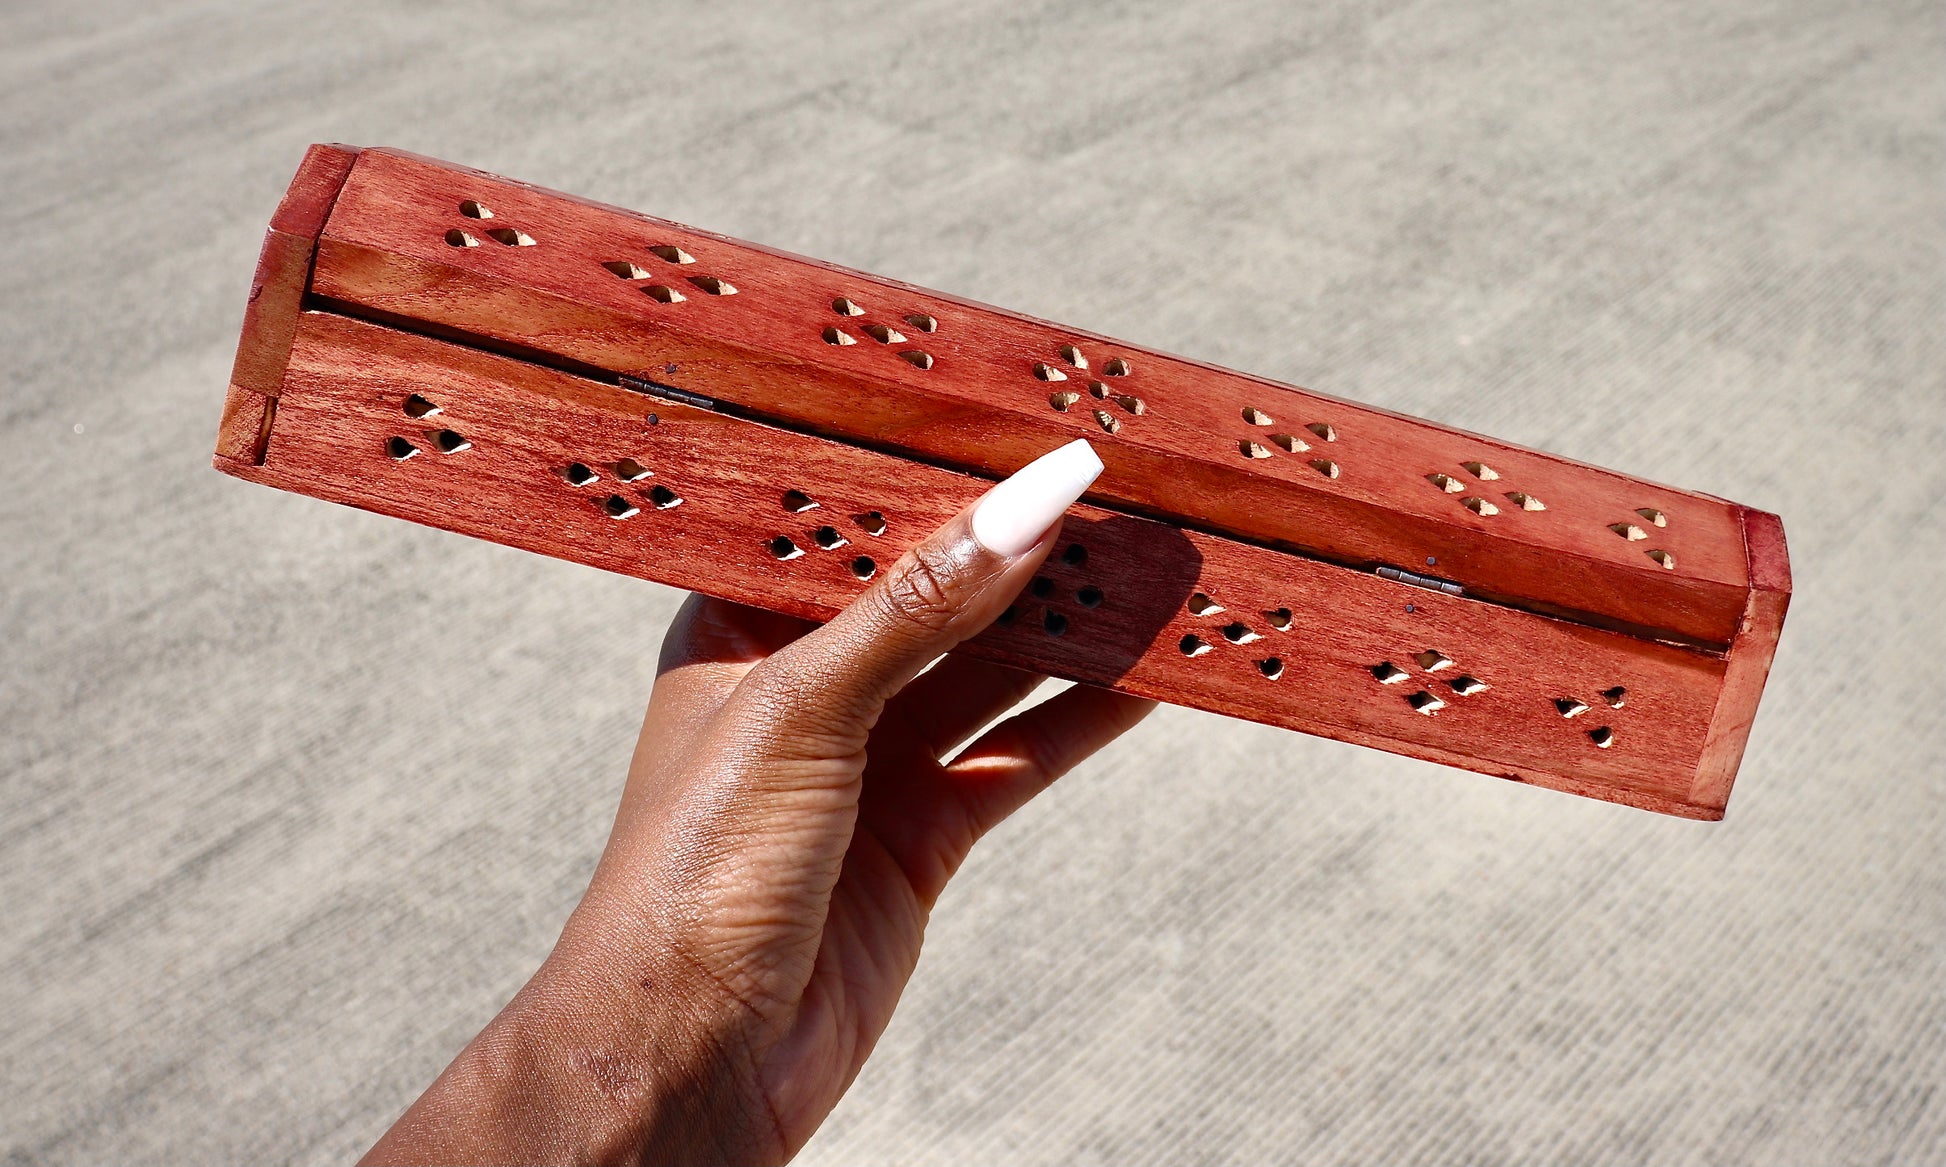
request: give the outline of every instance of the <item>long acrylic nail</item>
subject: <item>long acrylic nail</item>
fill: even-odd
[[[1009,558],[1029,550],[1099,475],[1104,465],[1086,440],[1076,440],[1040,457],[989,490],[976,507],[971,521],[975,539],[989,550]]]

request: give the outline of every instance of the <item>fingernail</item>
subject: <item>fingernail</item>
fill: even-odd
[[[976,540],[991,551],[1010,558],[1029,550],[1099,475],[1104,465],[1086,440],[1077,440],[1040,457],[989,490],[976,507],[971,523]]]

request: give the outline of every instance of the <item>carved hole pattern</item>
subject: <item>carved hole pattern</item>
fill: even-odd
[[[1293,432],[1278,431],[1268,434],[1260,441],[1255,436],[1239,438],[1235,448],[1243,458],[1251,460],[1269,459],[1275,455],[1272,447],[1289,454],[1309,453],[1313,451],[1311,440],[1299,437]],[[1262,429],[1275,426],[1278,420],[1269,413],[1253,404],[1242,408],[1240,418],[1245,424]],[[1328,479],[1338,479],[1342,473],[1342,466],[1333,459],[1321,456],[1305,460],[1310,469]],[[1334,443],[1339,438],[1333,425],[1323,422],[1311,422],[1302,427],[1314,440]]]
[[[1428,677],[1420,688],[1406,695],[1405,700],[1409,708],[1425,716],[1434,716],[1450,705],[1447,696],[1461,698],[1471,697],[1489,690],[1491,686],[1480,678],[1469,673],[1446,675],[1457,664],[1451,657],[1437,649],[1429,648],[1406,657]],[[1401,685],[1412,679],[1412,672],[1390,660],[1369,667],[1370,673],[1379,684],[1388,686]]]
[[[1095,423],[1105,434],[1119,434],[1127,418],[1146,414],[1146,402],[1136,394],[1118,391],[1101,380],[1090,379],[1087,384],[1088,394],[1103,404],[1088,411]],[[1090,359],[1077,342],[1068,342],[1057,346],[1054,361],[1035,361],[1030,368],[1035,379],[1045,383],[1067,382],[1072,377],[1084,377],[1092,367]],[[1064,388],[1051,393],[1048,398],[1050,408],[1057,412],[1071,412],[1082,396],[1078,390]],[[1126,358],[1114,357],[1104,363],[1100,371],[1103,377],[1129,377],[1134,367]]]
[[[671,488],[662,484],[656,484],[648,489],[639,499],[622,493],[613,493],[607,496],[602,505],[606,513],[617,519],[631,518],[640,512],[643,499],[655,510],[667,510],[683,504],[684,499]],[[597,482],[600,476],[584,463],[570,464],[563,474],[575,486],[589,485]],[[577,474],[577,470],[585,472],[585,476]]]
[[[1493,685],[1474,672],[1460,668],[1454,657],[1436,647],[1428,647],[1368,666],[1369,674],[1378,685],[1398,690],[1407,708],[1423,716],[1434,717],[1457,701],[1461,703],[1492,691]],[[1184,604],[1189,615],[1208,622],[1208,627],[1187,633],[1178,641],[1178,649],[1185,657],[1201,657],[1227,645],[1247,646],[1266,638],[1263,629],[1288,634],[1294,628],[1294,613],[1288,608],[1261,611],[1262,625],[1230,614],[1224,605],[1206,592],[1194,592]],[[1252,661],[1259,674],[1269,680],[1280,679],[1287,665],[1278,655],[1254,656]],[[1560,716],[1571,719],[1588,711],[1589,705],[1575,698],[1563,697],[1553,703]],[[1587,740],[1598,748],[1609,748],[1616,736],[1613,726],[1601,726],[1587,733]],[[1612,709],[1620,710],[1627,700],[1627,690],[1619,685],[1603,690],[1599,698]]]
[[[1449,705],[1427,684],[1404,697],[1410,709],[1432,717]],[[444,454],[459,454],[473,445],[458,430],[448,428],[428,432],[431,447]],[[1233,620],[1216,629],[1219,640],[1241,647],[1263,638],[1245,621]],[[614,492],[599,503],[604,513],[617,521],[632,518],[642,511],[636,500]],[[1447,679],[1444,687],[1452,696],[1469,697],[1489,690],[1488,683],[1469,673]],[[586,462],[573,462],[559,472],[574,487],[592,486],[602,479],[601,472]],[[440,414],[442,408],[423,394],[413,393],[402,403],[402,413],[417,421]],[[781,562],[802,557],[806,552],[791,536],[779,534],[765,544],[770,554]],[[1048,636],[1065,636],[1072,619],[1049,603],[1041,611],[1041,629]],[[1373,677],[1380,685],[1393,686],[1409,680],[1412,674],[1389,660],[1370,667]],[[1426,674],[1437,674],[1453,666],[1453,660],[1434,648],[1410,657]],[[821,525],[811,533],[812,542],[822,550],[836,550],[850,543],[833,525]],[[633,458],[624,458],[611,465],[617,480],[630,483],[652,475],[649,469]],[[1214,640],[1192,632],[1180,638],[1178,649],[1189,658],[1214,652]],[[656,510],[678,507],[684,499],[669,487],[658,483],[647,491],[647,500]],[[1556,713],[1569,721],[1586,714],[1592,706],[1576,697],[1564,696],[1551,701]],[[1224,606],[1200,591],[1189,598],[1187,608],[1195,616],[1214,617],[1225,612]],[[410,439],[395,435],[386,441],[387,456],[402,463],[422,452]],[[870,511],[852,517],[853,524],[868,536],[882,536],[887,526],[882,512]],[[1073,591],[1074,602],[1084,609],[1098,608],[1106,598],[1101,588],[1086,583]],[[791,490],[782,495],[784,510],[795,514],[820,506],[803,491]],[[1612,748],[1618,734],[1610,724],[1587,729],[1585,738],[1593,748]],[[874,579],[878,565],[870,555],[857,555],[846,565],[856,580]],[[1252,662],[1261,677],[1276,681],[1286,672],[1283,660],[1273,655]],[[1060,563],[1075,569],[1087,563],[1086,547],[1074,542],[1059,554]],[[1268,628],[1289,632],[1293,616],[1288,608],[1263,612]],[[1628,690],[1619,685],[1600,691],[1599,698],[1614,711],[1624,708]],[[1453,493],[1467,489],[1454,475],[1432,474],[1427,479],[1442,491]],[[1290,434],[1271,434],[1270,441],[1292,453],[1309,449],[1308,444]],[[1500,476],[1484,463],[1462,463],[1462,468],[1476,480],[1493,481]],[[1057,590],[1052,580],[1040,577],[1030,587],[1037,600],[1052,601]],[[1623,522],[1609,528],[1631,542],[1647,539],[1639,524]],[[1071,369],[1086,369],[1087,359],[1076,346],[1064,346],[1062,355]],[[1643,523],[1666,528],[1667,516],[1650,507],[1634,512]],[[1504,496],[1524,510],[1545,510],[1538,500],[1517,491]],[[1245,409],[1242,420],[1264,428],[1275,421],[1261,410]],[[1337,439],[1332,427],[1319,423],[1304,428],[1326,442]],[[903,338],[889,327],[869,333],[886,344]],[[998,623],[1011,626],[1019,615],[1018,606],[1010,607]],[[1672,568],[1674,558],[1659,549],[1646,553]],[[1080,399],[1078,392],[1057,394],[1069,406]],[[1104,367],[1104,375],[1129,375],[1125,362],[1116,374]],[[1058,369],[1043,380],[1067,380]],[[1125,409],[1139,415],[1140,401]],[[482,206],[478,218],[492,217]],[[916,329],[924,324],[907,318]],[[679,262],[694,262],[685,254]]]
[[[442,454],[457,454],[472,448],[472,443],[457,430],[449,428],[423,431],[419,443],[401,435],[393,435],[387,439],[385,446],[388,457],[397,462],[405,462],[422,452],[422,444]],[[428,419],[443,412],[440,406],[422,394],[414,393],[407,396],[401,404],[401,412],[408,418],[415,420]]]
[[[1554,698],[1551,705],[1563,719],[1572,720],[1590,712],[1590,704],[1573,695]],[[1613,725],[1603,724],[1587,730],[1585,735],[1589,743],[1596,748],[1607,749],[1614,745],[1617,735]],[[1616,685],[1599,692],[1599,699],[1612,710],[1621,711],[1627,703],[1628,691],[1624,686]]]
[[[1458,504],[1477,515],[1489,518],[1510,509],[1537,513],[1547,510],[1546,502],[1531,492],[1516,490],[1499,494],[1507,506],[1481,492],[1473,494],[1470,481],[1442,471],[1425,476],[1436,489],[1461,496]],[[1126,416],[1142,416],[1147,404],[1137,395],[1115,392],[1101,380],[1091,380],[1088,392],[1121,410],[1093,409],[1092,419],[1105,433],[1118,434]],[[663,304],[681,304],[690,298],[670,283],[645,283],[654,273],[631,259],[603,261],[601,266],[619,278],[637,284],[650,299]],[[1243,458],[1255,460],[1271,458],[1275,449],[1291,454],[1312,453],[1312,442],[1290,431],[1269,433],[1265,441],[1241,438],[1235,447]],[[1033,374],[1042,381],[1063,381],[1092,367],[1080,345],[1070,342],[1057,346],[1058,362],[1035,362]],[[1636,508],[1631,519],[1608,523],[1608,529],[1629,542],[1647,541],[1649,528],[1668,528],[1668,516],[1655,507]],[[516,226],[498,225],[483,230],[484,236],[510,248],[534,246],[538,240]],[[646,246],[645,253],[666,264],[687,267],[697,259],[677,244],[659,243]],[[688,284],[710,296],[734,296],[739,289],[718,275],[686,276]],[[906,337],[892,324],[866,323],[862,331],[886,346],[904,343]],[[1502,476],[1488,463],[1472,459],[1459,464],[1471,481],[1497,482]],[[464,199],[456,205],[461,216],[477,223],[496,219],[494,211],[475,199]],[[923,334],[937,331],[940,322],[929,314],[913,312],[899,318],[903,324]],[[1125,357],[1112,357],[1101,363],[1101,377],[1131,377],[1134,365]],[[447,244],[460,249],[480,247],[481,238],[457,226],[444,233]],[[922,349],[898,351],[899,359],[922,371],[935,367],[935,358]],[[1342,476],[1342,467],[1333,458],[1308,458],[1308,467],[1330,480]],[[1252,427],[1269,428],[1276,420],[1257,405],[1242,408],[1241,419]],[[840,327],[821,328],[822,340],[836,347],[856,344],[857,338]],[[1674,552],[1658,547],[1645,550],[1644,555],[1665,571],[1677,568]],[[1328,422],[1309,422],[1302,428],[1321,442],[1337,441],[1336,429]],[[1051,409],[1070,413],[1080,394],[1065,390],[1048,397]],[[836,297],[830,307],[841,316],[863,316],[865,309],[847,297]],[[467,444],[434,434],[434,447],[449,453],[465,449]],[[411,457],[418,448],[394,456],[402,460]]]
[[[1089,556],[1086,546],[1075,541],[1060,548],[1044,563],[1043,573],[1031,580],[1020,599],[994,621],[999,628],[1019,627],[1023,613],[1036,609],[1039,631],[1051,637],[1065,636],[1088,614],[1104,606],[1110,598],[1101,586],[1077,575],[1088,564]]]
[[[1634,510],[1630,519],[1607,524],[1607,529],[1630,543],[1646,541],[1650,538],[1649,528],[1666,529],[1669,525],[1668,515],[1656,508],[1643,506]],[[1666,570],[1674,570],[1677,566],[1675,554],[1664,548],[1651,548],[1644,551],[1644,555],[1658,566]]]
[[[508,247],[532,247],[538,242],[533,236],[514,226],[503,225],[484,229],[483,234],[488,238]],[[460,215],[474,221],[495,220],[494,211],[476,200],[466,199],[459,202],[456,207]],[[463,229],[455,228],[446,231],[444,237],[446,244],[456,248],[474,248],[480,246],[480,238]]]
[[[836,524],[823,524],[809,530],[805,542],[821,551],[834,551],[850,546],[852,542]],[[789,561],[806,555],[805,545],[789,534],[779,534],[766,541],[765,548],[778,561]],[[780,508],[788,514],[802,514],[821,509],[821,504],[804,490],[792,488],[784,491],[780,497]],[[866,536],[879,537],[885,533],[888,525],[882,513],[874,510],[851,516],[849,522]],[[868,554],[857,554],[845,564],[850,574],[861,582],[873,579],[879,569],[875,558]]]
[[[905,346],[909,339],[899,326],[879,321],[867,321],[857,325],[858,332],[884,346]],[[930,352],[918,347],[897,347],[896,357],[919,371],[929,371],[935,367],[936,359]],[[914,312],[899,317],[899,324],[921,333],[933,333],[939,330],[939,320],[930,314]],[[821,328],[821,336],[825,343],[836,346],[849,346],[857,343],[859,337],[835,324]],[[842,317],[860,317],[867,313],[862,305],[848,297],[838,296],[830,302],[831,311]]]
[[[585,488],[599,484],[610,473],[621,484],[632,484],[654,476],[650,468],[634,457],[623,457],[611,463],[577,460],[557,469],[558,475],[572,487]],[[641,513],[644,501],[655,510],[667,510],[681,505],[685,499],[666,484],[657,483],[648,487],[639,497],[619,492],[613,492],[601,497],[599,505],[603,513],[616,520],[630,519]],[[407,399],[408,412],[414,407],[414,399]],[[655,422],[654,414],[650,416],[651,425]]]
[[[618,278],[631,282],[650,281],[656,273],[631,259],[603,260],[600,265]],[[664,264],[679,267],[695,264],[697,258],[675,244],[648,244],[643,252]],[[739,290],[726,279],[711,274],[682,277],[690,286],[710,296],[726,297],[736,295]],[[687,302],[691,297],[669,282],[641,283],[640,291],[657,303],[673,305]],[[531,246],[533,239],[515,232],[505,238],[500,237],[507,229],[498,229],[488,233],[505,243]],[[850,339],[827,330],[826,341],[835,344],[851,343]]]
[[[1501,475],[1491,466],[1479,461],[1465,461],[1457,464],[1463,475],[1437,471],[1425,475],[1426,480],[1436,489],[1444,493],[1463,496],[1457,500],[1464,508],[1481,517],[1492,517],[1506,510],[1541,512],[1549,509],[1539,497],[1529,492],[1517,490],[1498,493],[1498,498],[1504,500],[1505,506],[1487,495],[1492,492],[1478,484],[1501,481]]]
[[[1215,626],[1212,634],[1192,633],[1184,636],[1179,642],[1179,648],[1185,656],[1196,657],[1213,650],[1219,642],[1237,646],[1245,646],[1264,639],[1264,635],[1244,619],[1233,618]],[[1193,616],[1213,621],[1227,612],[1227,608],[1206,593],[1196,591],[1186,601],[1185,608]],[[1279,656],[1271,655],[1259,658],[1252,655],[1252,662],[1258,674],[1266,680],[1280,680],[1286,670],[1284,661]],[[1293,615],[1289,608],[1279,608],[1261,613],[1268,627],[1279,633],[1287,633],[1292,629]]]
[[[1514,490],[1498,494],[1499,502],[1472,484],[1500,481],[1501,475],[1488,463],[1469,459],[1458,464],[1467,477],[1435,471],[1425,477],[1438,491],[1459,495],[1459,505],[1484,519],[1507,511],[1544,512],[1547,503],[1529,491]],[[1336,442],[1335,426],[1326,422],[1308,422],[1302,428],[1311,440],[1283,430],[1267,434],[1264,440],[1240,438],[1235,446],[1241,456],[1252,461],[1271,458],[1276,450],[1295,455],[1313,452],[1312,441]],[[1105,433],[1118,434],[1126,417],[1143,416],[1147,404],[1137,395],[1113,391],[1103,380],[1089,380],[1088,393],[1113,408],[1092,409],[1092,420]],[[601,266],[620,279],[637,284],[650,299],[663,304],[681,304],[690,298],[670,283],[648,282],[654,273],[631,259],[603,261]],[[1038,380],[1058,382],[1089,372],[1093,364],[1078,343],[1068,342],[1057,346],[1056,361],[1034,362],[1033,373]],[[1608,523],[1608,529],[1630,543],[1647,541],[1649,529],[1667,529],[1668,515],[1654,507],[1639,507],[1625,520]],[[518,227],[500,224],[482,230],[484,236],[508,247],[534,247],[538,240]],[[675,244],[661,243],[646,246],[645,253],[668,265],[693,266],[697,258]],[[712,297],[734,296],[739,289],[718,275],[686,276],[687,284]],[[865,323],[860,330],[884,346],[903,345],[907,336],[890,323]],[[432,446],[444,453],[458,453],[471,445],[452,430],[430,434]],[[495,220],[495,212],[475,199],[464,199],[456,205],[460,215],[475,222]],[[936,332],[940,322],[930,314],[914,312],[899,317],[901,324],[923,334]],[[1241,421],[1254,428],[1269,429],[1277,420],[1263,408],[1251,404],[1240,411]],[[1134,372],[1131,360],[1117,356],[1103,361],[1098,372],[1105,378],[1127,378]],[[445,231],[446,244],[461,249],[480,247],[482,238],[458,227]],[[922,349],[902,349],[896,355],[917,370],[931,370],[937,361]],[[822,340],[836,347],[857,344],[857,336],[835,325],[821,328]],[[1307,458],[1309,468],[1328,479],[1341,477],[1342,465],[1328,457]],[[1049,395],[1050,409],[1069,413],[1080,400],[1078,391],[1065,390]],[[1642,553],[1665,571],[1678,566],[1674,552],[1653,546]],[[833,299],[831,309],[842,317],[862,316],[866,309],[845,296]],[[419,452],[419,446],[401,437],[402,446],[388,442],[388,453],[401,462]]]

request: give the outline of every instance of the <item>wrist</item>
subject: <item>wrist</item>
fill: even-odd
[[[558,949],[535,976],[458,1057],[367,1157],[367,1161],[781,1162],[785,1152],[737,1021],[724,1010],[699,1011],[701,998],[673,979]]]
[[[585,1151],[597,1160],[653,1163],[710,1161],[748,1163],[782,1161],[782,1142],[761,1088],[752,1050],[750,1017],[692,968],[672,960],[648,960],[635,951],[614,952],[606,945],[578,946],[565,939],[503,1015],[524,1054],[514,1081],[538,1084],[553,1097],[539,1118],[554,1124],[564,1112],[581,1120]]]

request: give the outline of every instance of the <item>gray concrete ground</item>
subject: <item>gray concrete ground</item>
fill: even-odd
[[[1785,516],[1798,598],[1727,823],[1687,824],[1181,710],[1166,710],[1000,830],[945,898],[907,1000],[869,1068],[803,1158],[810,1163],[1192,1162],[1913,1163],[1946,1159],[1941,696],[1946,281],[1942,22],[1935,4],[1585,2],[947,4],[158,4],[91,0],[0,11],[0,946],[0,1147],[16,1163],[342,1161],[372,1138],[536,965],[592,868],[675,592],[233,482],[205,467],[259,232],[308,141],[400,145],[1745,501]]]

